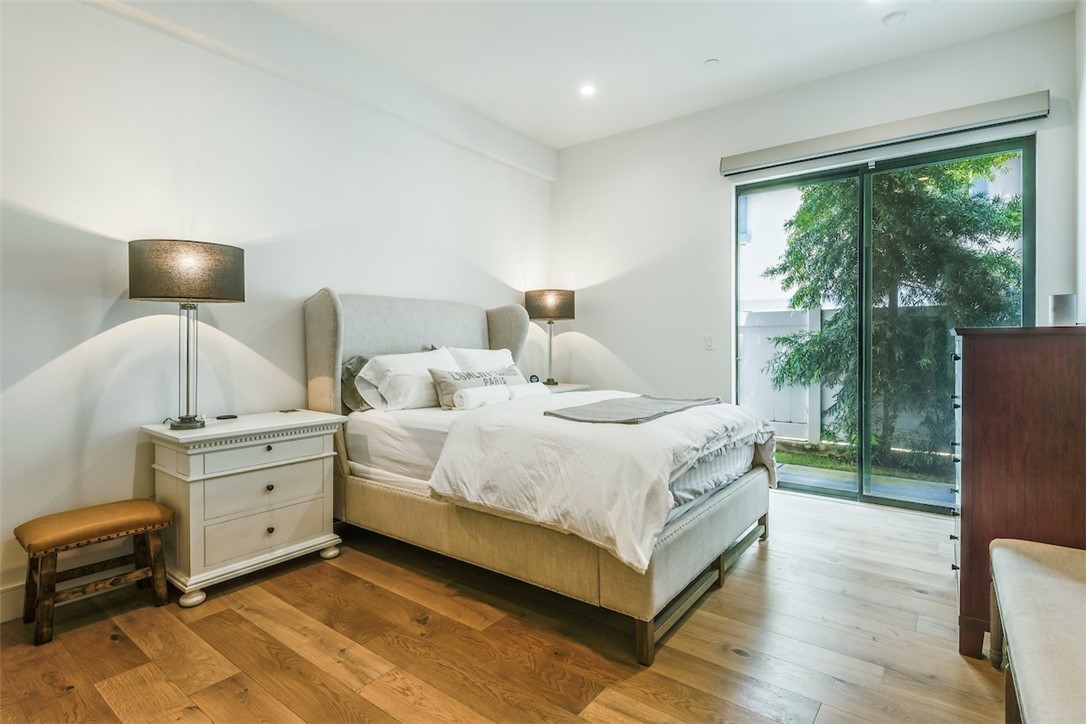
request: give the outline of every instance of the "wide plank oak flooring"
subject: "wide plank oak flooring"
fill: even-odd
[[[639,666],[633,655],[633,625],[626,618],[379,536],[341,525],[342,557],[328,562],[310,555],[209,589],[207,602],[196,608],[163,607],[150,606],[146,591],[126,588],[57,608],[54,642],[34,648],[31,626],[13,620],[0,625],[0,714],[3,722],[109,721],[312,722],[708,722],[826,724],[833,722],[1001,722],[1003,678],[985,662],[958,656],[955,635],[955,584],[945,541],[953,526],[948,518],[774,491],[771,497],[771,540],[754,544],[732,568],[722,589],[711,591],[664,642],[651,669]]]

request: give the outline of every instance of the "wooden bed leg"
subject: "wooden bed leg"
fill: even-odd
[[[655,650],[654,622],[635,619],[636,647],[637,658],[639,663],[644,666],[651,666],[654,660]]]
[[[653,620],[645,621],[634,619],[636,639],[636,650],[639,663],[645,666],[650,666],[654,660],[656,644],[675,626],[686,612],[710,589],[722,586],[727,572],[745,550],[751,546],[756,538],[764,540],[767,534],[768,513],[760,518],[757,525],[751,526],[742,538],[736,541],[711,563],[708,568],[660,611]]]
[[[645,621],[634,619],[636,636],[636,646],[638,661],[645,666],[651,665],[654,659],[656,645],[682,618],[719,580],[719,571],[726,569],[730,560],[726,552],[667,605],[653,620]],[[747,539],[752,539],[756,532],[752,530]]]

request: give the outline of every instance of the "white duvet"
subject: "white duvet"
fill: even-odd
[[[431,478],[431,496],[463,506],[572,533],[611,552],[622,562],[642,573],[647,569],[652,550],[674,503],[669,484],[705,456],[741,444],[756,444],[755,461],[767,463],[773,481],[773,432],[770,423],[749,409],[727,404],[700,406],[637,425],[583,423],[542,415],[545,410],[576,406],[632,394],[614,391],[589,391],[534,397],[484,407],[464,414],[454,421]]]

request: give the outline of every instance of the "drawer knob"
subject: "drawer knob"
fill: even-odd
[[[272,451],[273,447],[270,443],[266,446],[266,450],[268,451]]]
[[[270,492],[274,490],[275,486],[273,486],[275,485],[270,483],[266,485],[266,490]]]
[[[275,529],[274,526],[268,526],[266,530],[269,535],[274,533]]]

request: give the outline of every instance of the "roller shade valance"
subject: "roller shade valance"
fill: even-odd
[[[1048,117],[1050,107],[1049,90],[1037,92],[864,128],[721,158],[720,173],[725,177],[784,166],[941,136]]]

